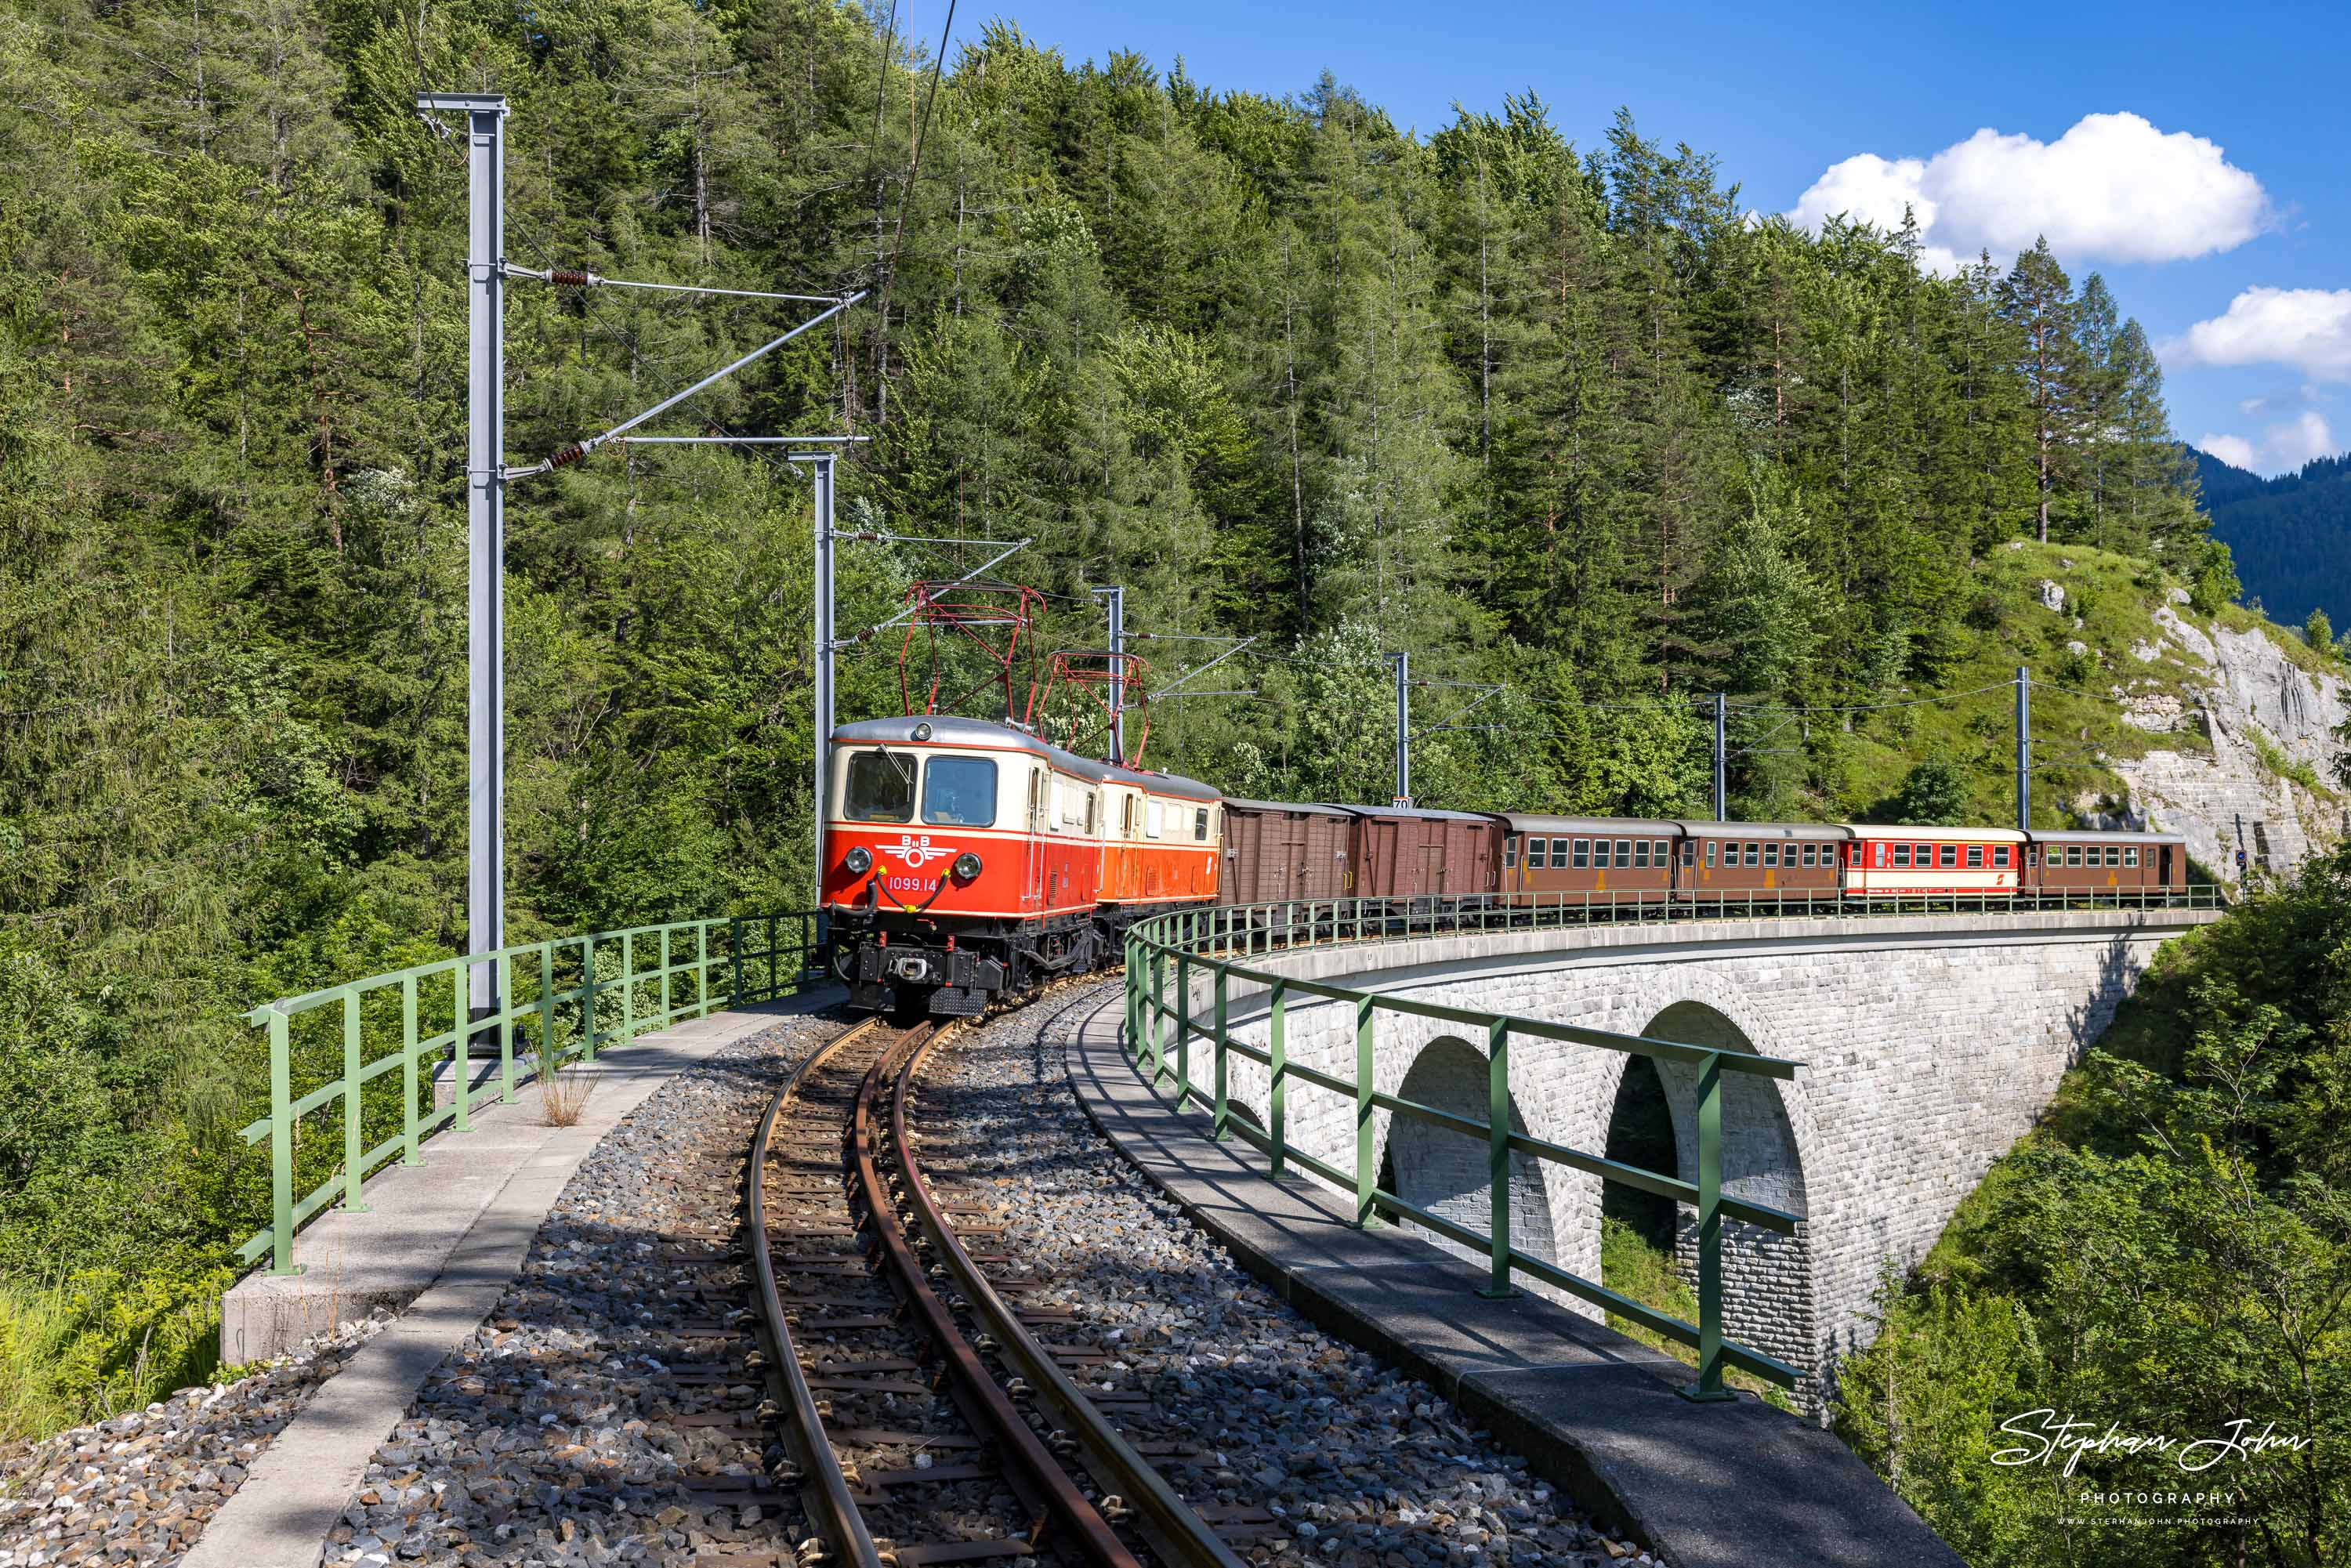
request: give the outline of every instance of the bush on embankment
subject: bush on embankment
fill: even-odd
[[[2318,862],[2212,927],[2168,946],[2090,1059],[2067,1077],[2042,1127],[1994,1166],[1917,1270],[1886,1283],[1876,1342],[1841,1368],[1838,1431],[1976,1565],[2339,1563],[2351,1559],[2351,850]],[[2086,1453],[2069,1478],[2061,1462],[1993,1464],[1995,1450],[2040,1448],[2001,1425],[2043,1408],[2088,1424],[2083,1430],[2195,1439],[2268,1432],[2311,1441],[2184,1470],[2175,1454]],[[2084,1506],[2085,1492],[2227,1492],[2220,1507]],[[2183,1513],[2238,1523],[2156,1523]]]

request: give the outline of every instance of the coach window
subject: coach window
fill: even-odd
[[[1665,840],[1656,840],[1652,843],[1653,863],[1661,869],[1669,865],[1671,857],[1669,841]]]
[[[1709,840],[1706,841],[1704,852],[1704,865],[1710,870],[1716,866],[1717,846],[1715,841]]]
[[[1950,843],[1946,843],[1939,846],[1938,856],[1938,866],[1945,869],[1955,869],[1959,864],[1958,845]]]
[[[1635,841],[1634,847],[1635,857],[1634,865],[1635,869],[1647,869],[1649,865],[1649,841]]]
[[[2120,846],[2110,845],[2105,848],[2105,864],[2110,867],[2120,865]]]
[[[876,749],[853,752],[848,765],[843,812],[849,820],[862,821],[908,822],[913,819],[915,759]]]
[[[2135,868],[2139,864],[2137,846],[2126,846],[2123,850],[2123,865],[2127,868]]]
[[[1780,862],[1780,846],[1776,843],[1768,843],[1763,848],[1763,865],[1767,868],[1776,868]]]
[[[1614,864],[1617,869],[1630,869],[1630,858],[1631,840],[1617,840],[1615,843]]]
[[[1525,862],[1527,869],[1531,871],[1542,869],[1545,862],[1547,841],[1546,838],[1531,836],[1526,840]]]
[[[1695,844],[1687,839],[1681,842],[1681,862],[1686,868],[1695,864]]]
[[[1515,870],[1518,864],[1519,841],[1515,835],[1505,838],[1504,852],[1504,866],[1506,870]]]
[[[2064,847],[2065,857],[2064,863],[2069,867],[2079,867],[2082,863],[2082,846],[2074,844]]]
[[[1908,869],[1911,863],[1911,846],[1907,843],[1899,843],[1893,846],[1893,863],[1896,868]]]
[[[1196,809],[1195,816],[1195,841],[1205,842],[1208,836],[1208,811],[1205,809]]]
[[[1801,865],[1806,869],[1815,868],[1816,863],[1816,846],[1807,841],[1801,848]]]
[[[1970,845],[1967,850],[1967,864],[1970,869],[1982,869],[1985,864],[1984,847],[1978,845]]]
[[[1556,870],[1568,870],[1569,841],[1563,838],[1554,838],[1552,841],[1550,855],[1550,868]]]
[[[933,758],[926,765],[923,820],[930,824],[984,827],[994,824],[997,803],[997,764],[988,758],[948,756]]]
[[[2010,849],[2007,845],[1993,846],[1991,863],[1995,869],[2004,869],[2010,866]]]
[[[1743,863],[1746,868],[1756,868],[1759,863],[1760,846],[1757,841],[1750,841],[1744,846]]]

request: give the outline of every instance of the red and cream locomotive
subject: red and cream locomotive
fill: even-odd
[[[1199,782],[1081,758],[1016,728],[961,717],[914,716],[852,724],[836,731],[829,765],[822,903],[829,916],[829,964],[859,1006],[975,1015],[994,994],[1095,967],[1134,919],[1173,906],[1214,902],[1218,893],[1219,792]]]

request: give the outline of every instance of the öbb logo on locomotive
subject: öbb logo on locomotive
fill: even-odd
[[[1369,805],[1275,802],[1231,798],[1198,780],[1079,757],[1014,726],[933,715],[852,723],[832,734],[822,855],[828,967],[851,988],[852,1006],[942,1015],[979,1013],[992,996],[1089,969],[1114,952],[1133,921],[1177,909],[1301,901],[1371,899],[1394,921],[1470,909],[1501,913],[1569,907],[1602,919],[1641,907],[1742,909],[1759,896],[1781,907],[1867,907],[1876,901],[1945,897],[2028,908],[2059,894],[2127,893],[2142,898],[2185,898],[2186,841],[2168,833],[1573,817],[1531,812],[1472,813]]]

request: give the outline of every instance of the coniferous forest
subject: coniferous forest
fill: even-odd
[[[27,0],[0,19],[0,1311],[1,1419],[32,1430],[137,1399],[201,1366],[225,1249],[263,1211],[265,1170],[236,1136],[262,1087],[244,1009],[262,999],[465,948],[464,154],[413,110],[422,88],[507,94],[510,263],[753,290],[871,292],[863,304],[664,418],[665,432],[858,434],[841,480],[842,528],[880,536],[841,549],[841,627],[887,620],[913,581],[975,568],[996,539],[1032,541],[998,570],[1050,594],[1039,647],[1099,646],[1090,585],[1124,584],[1129,626],[1162,679],[1255,637],[1188,698],[1154,707],[1150,759],[1249,795],[1359,800],[1389,793],[1388,649],[1409,651],[1429,727],[1415,743],[1416,792],[1428,805],[1667,812],[1704,809],[1710,694],[1735,704],[1734,809],[1748,816],[1899,814],[1924,791],[1991,820],[2007,794],[1997,693],[1966,755],[1920,756],[1888,694],[1949,692],[2004,635],[1991,554],[2043,542],[2191,592],[2208,615],[2237,592],[2228,552],[2209,537],[2147,338],[2095,274],[2071,277],[2046,246],[1922,275],[1917,235],[1833,223],[1815,234],[1750,210],[1735,165],[1624,110],[1588,145],[1535,92],[1408,129],[1329,77],[1280,101],[1228,91],[1129,54],[1081,65],[976,17],[945,51],[831,0],[559,0],[529,8],[244,0],[219,6]],[[756,449],[613,446],[508,493],[508,893],[514,938],[804,903],[810,874],[810,503],[805,479]],[[808,306],[554,287],[516,278],[507,291],[508,462],[534,464],[777,336]],[[896,631],[843,655],[843,718],[898,710]]]

